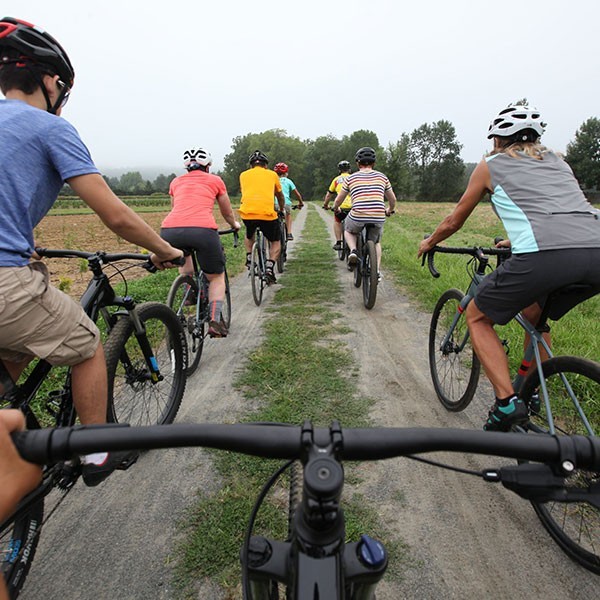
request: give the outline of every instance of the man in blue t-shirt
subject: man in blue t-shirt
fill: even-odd
[[[274,165],[274,170],[279,176],[283,194],[285,199],[285,214],[287,234],[287,240],[293,240],[292,229],[291,209],[292,209],[291,193],[293,192],[298,200],[298,207],[300,210],[303,206],[303,202],[302,197],[295,184],[288,176],[289,167],[286,163],[281,162]]]
[[[10,18],[0,19],[0,90],[7,100],[0,100],[0,288],[2,295],[0,302],[0,359],[14,381],[35,356],[43,358],[52,364],[71,366],[73,398],[80,421],[85,424],[104,423],[106,418],[107,388],[105,359],[97,327],[85,314],[79,304],[49,284],[45,263],[29,260],[35,256],[33,230],[52,206],[64,182],[96,212],[107,227],[123,238],[152,252],[152,261],[160,268],[173,266],[172,261],[183,255],[160,237],[154,230],[114,195],[100,174],[74,127],[59,116],[73,86],[74,72],[68,57],[58,42],[43,30],[28,23]],[[121,454],[104,454],[83,460],[83,476],[87,485],[97,485],[124,459]]]

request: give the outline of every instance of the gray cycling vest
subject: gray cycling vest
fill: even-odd
[[[493,192],[491,198],[494,210],[503,223],[515,254],[535,252],[545,250],[569,248],[600,248],[600,210],[596,209],[587,201],[567,163],[552,152],[544,153],[542,161],[520,153],[518,159],[502,153],[485,158],[490,172]]]

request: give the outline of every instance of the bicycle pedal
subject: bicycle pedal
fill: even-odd
[[[59,474],[58,473],[56,483],[57,487],[64,491],[70,490],[75,484],[81,473],[81,467],[80,463],[74,464],[66,462],[62,464]]]
[[[123,459],[120,464],[116,468],[116,470],[125,470],[129,469],[132,465],[136,463],[140,455],[140,451],[133,451],[126,455]]]

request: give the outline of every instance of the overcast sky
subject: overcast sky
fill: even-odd
[[[211,152],[219,169],[234,137],[278,127],[303,140],[329,134],[340,137],[362,128],[374,131],[384,146],[425,123],[446,119],[454,124],[465,162],[477,162],[490,146],[485,136],[490,121],[507,103],[526,96],[541,112],[548,125],[544,140],[546,145],[563,152],[584,120],[600,114],[600,52],[598,46],[599,0],[543,0],[487,2],[483,0],[363,0],[277,0],[211,0],[102,0],[94,3],[86,0],[2,0],[0,11],[43,27],[65,47],[76,70],[76,84],[63,116],[76,126],[99,168],[158,167],[165,171],[180,170],[182,150],[201,145]]]

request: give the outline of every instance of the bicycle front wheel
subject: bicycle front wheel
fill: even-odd
[[[449,330],[458,311],[459,305],[464,295],[459,289],[449,289],[440,298],[435,306],[430,324],[429,339],[429,363],[432,380],[437,396],[442,404],[448,411],[463,411],[473,399],[478,383],[480,372],[480,363],[471,345],[466,319],[461,315],[453,329]]]
[[[265,284],[265,278],[264,271],[265,267],[258,242],[255,242],[252,248],[250,272],[251,274],[251,282],[254,302],[259,307],[262,301]]]
[[[375,304],[377,293],[378,280],[377,263],[377,256],[375,244],[372,240],[369,240],[363,249],[364,258],[363,259],[363,278],[362,285],[364,306],[368,309],[372,309]]]
[[[187,347],[187,376],[192,375],[196,370],[202,356],[205,332],[205,322],[201,318],[197,322],[197,311],[198,285],[194,277],[186,275],[180,275],[174,280],[167,297],[167,304],[175,313],[180,323],[184,333]]]
[[[39,540],[39,536],[43,525],[44,501],[42,497],[21,514],[17,514],[13,519],[4,523],[0,532],[0,556],[2,572],[10,598],[13,600],[18,597],[32,564]]]
[[[105,344],[105,349],[108,377],[108,421],[123,423],[139,426],[171,423],[177,414],[186,385],[186,349],[185,337],[178,319],[170,308],[157,302],[148,302],[137,306],[135,310],[145,329],[142,341],[147,340],[152,355],[148,356],[143,350],[130,316],[122,317],[114,327]],[[161,373],[157,377],[156,366]]]
[[[557,435],[594,435],[593,426],[585,422],[575,406],[574,397],[584,413],[590,415],[600,407],[600,364],[581,358],[569,356],[559,356],[542,363],[543,377],[548,393],[549,401]],[[540,520],[553,539],[568,556],[592,572],[600,575],[600,509],[586,502],[565,503],[549,501],[545,502],[532,502],[533,507]],[[534,433],[548,433],[548,420],[547,411],[541,390],[539,373],[536,368],[529,374],[522,387],[520,395],[530,407],[531,421],[527,428]],[[591,485],[600,485],[600,473],[579,469],[568,480],[569,486],[586,488]]]

